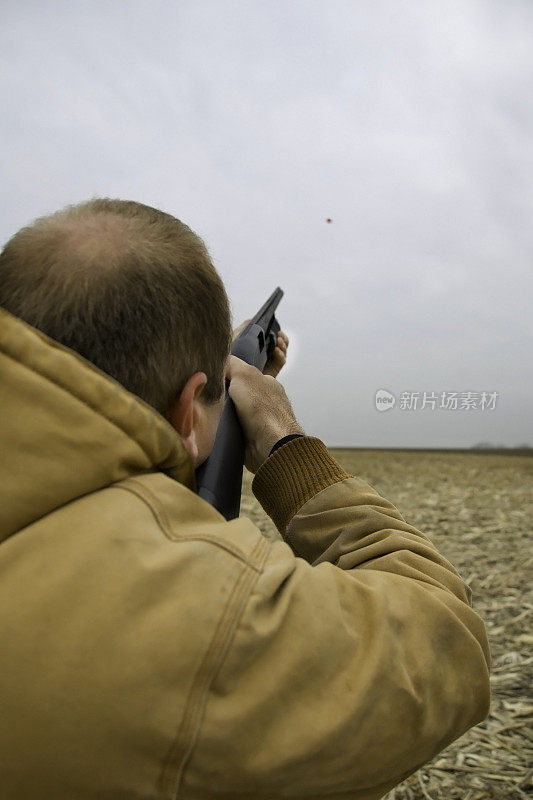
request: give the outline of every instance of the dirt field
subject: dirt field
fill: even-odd
[[[533,561],[530,532],[533,515],[533,457],[526,455],[440,452],[350,450],[331,450],[333,454],[349,473],[360,476],[396,505],[407,520],[429,536],[445,556],[449,558],[472,588],[474,606],[486,623],[491,643],[493,700],[490,717],[436,757],[433,761],[388,795],[386,800],[483,800],[495,798],[509,800],[531,797],[533,793],[532,699],[531,692],[533,669],[531,617],[533,598],[530,587]],[[250,492],[251,475],[247,474],[243,486],[242,513],[252,517],[267,537],[277,536],[277,531]]]

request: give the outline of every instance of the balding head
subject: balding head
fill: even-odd
[[[9,311],[86,358],[164,414],[189,377],[197,371],[205,371],[208,380],[202,396],[207,403],[219,399],[222,390],[224,369],[231,339],[231,322],[225,290],[202,241],[181,221],[156,209],[130,201],[95,199],[40,219],[13,236],[0,255],[0,305]]]

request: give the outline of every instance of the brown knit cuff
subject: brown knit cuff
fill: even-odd
[[[322,441],[313,437],[304,436],[288,442],[277,449],[259,468],[252,483],[252,491],[283,537],[290,521],[304,503],[323,489],[350,476],[330,454]]]

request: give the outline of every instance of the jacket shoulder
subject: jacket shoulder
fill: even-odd
[[[207,543],[224,550],[257,571],[261,571],[270,546],[259,530],[249,518],[241,517],[228,522],[220,513],[188,488],[170,478],[163,473],[159,472],[129,478],[113,485],[111,489],[121,491],[123,495],[128,493],[130,502],[124,498],[121,502],[132,509],[139,505],[130,501],[134,498],[143,503],[161,534],[170,542],[198,541]]]
[[[179,766],[186,758],[200,726],[208,690],[225,657],[248,600],[262,573],[271,546],[249,519],[226,520],[190,490],[162,473],[150,473],[119,482],[66,504],[22,530],[1,545],[0,561],[3,577],[0,587],[0,635],[3,651],[1,746],[5,766],[0,771],[5,795],[14,799],[31,796],[37,773],[43,796],[64,800],[72,796],[67,787],[80,786],[79,797],[107,797],[111,785],[121,797],[155,797],[157,776],[166,773],[168,761]],[[19,767],[22,757],[27,768],[22,775]]]

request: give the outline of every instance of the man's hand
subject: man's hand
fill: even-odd
[[[264,367],[263,374],[271,376],[275,378],[279,373],[286,362],[287,353],[287,349],[289,345],[289,340],[287,336],[283,331],[279,331],[275,348],[269,357]],[[251,321],[251,317],[242,323],[233,331],[233,341]]]
[[[280,439],[292,433],[304,434],[294,415],[293,409],[282,385],[270,374],[261,373],[256,367],[249,365],[235,356],[230,356],[226,376],[230,382],[228,392],[235,405],[240,422],[246,438],[245,459],[245,467],[254,474],[268,457],[273,446]],[[283,357],[283,361],[277,372],[285,362],[285,351],[280,347]],[[278,355],[278,364],[282,361]]]

